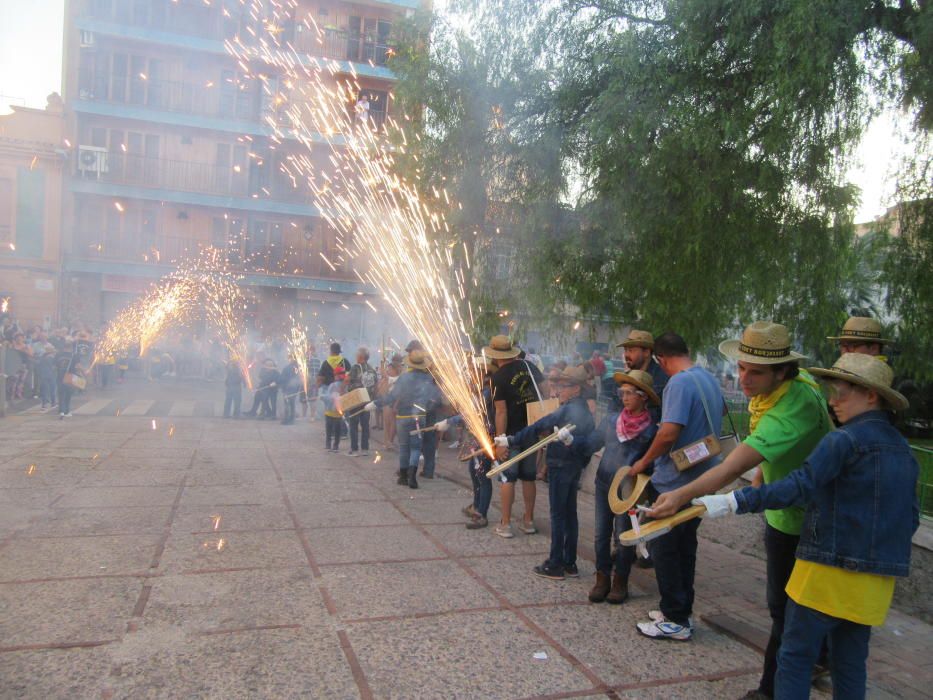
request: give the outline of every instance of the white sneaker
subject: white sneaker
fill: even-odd
[[[678,641],[689,641],[692,636],[692,629],[663,619],[659,621],[653,620],[637,623],[636,626],[639,632],[646,637],[657,639],[668,639]]]
[[[658,622],[665,621],[667,620],[660,610],[650,610],[647,614],[650,620]],[[694,620],[692,616],[688,618],[688,626],[691,631],[694,631]]]
[[[448,449],[458,449],[460,445],[459,441],[456,441],[448,445]]]
[[[524,523],[526,522],[522,521],[518,526],[521,532],[527,535],[533,535],[538,533],[537,529],[533,522],[529,523]]]
[[[504,525],[498,524],[495,529],[495,534],[503,538],[509,539],[514,537],[514,533],[512,529],[511,525]]]

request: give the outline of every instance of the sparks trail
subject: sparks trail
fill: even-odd
[[[273,142],[280,145],[286,138],[297,139],[306,151],[282,161],[281,170],[295,183],[308,183],[323,218],[336,231],[342,260],[366,261],[368,269],[358,277],[377,288],[412,333],[420,339],[433,361],[432,371],[442,392],[464,419],[467,427],[491,457],[495,453],[486,428],[485,407],[480,395],[483,368],[470,351],[469,336],[460,310],[464,305],[473,316],[465,297],[462,269],[455,269],[449,248],[435,246],[434,239],[450,233],[443,212],[433,211],[419,196],[414,186],[394,173],[394,154],[387,135],[392,131],[403,150],[407,142],[403,131],[390,117],[382,128],[376,128],[367,115],[350,110],[361,90],[350,64],[350,79],[337,77],[347,71],[336,62],[301,54],[274,29],[299,12],[294,2],[251,0],[251,13],[265,20],[265,29],[249,47],[236,39],[224,43],[244,70],[259,63],[273,66],[283,75],[276,81],[256,73],[277,113],[265,119],[274,132]],[[310,15],[296,21],[323,42],[323,34]],[[330,146],[326,168],[316,156],[322,140]],[[435,194],[449,203],[446,191]]]
[[[291,326],[289,334],[286,338],[286,344],[289,355],[293,355],[298,365],[298,369],[301,379],[306,398],[308,396],[309,380],[308,371],[307,352],[309,344],[306,328],[298,324],[293,317],[290,316]]]

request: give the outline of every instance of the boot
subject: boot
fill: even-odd
[[[628,597],[628,591],[627,580],[623,579],[619,574],[614,574],[612,581],[611,589],[606,599],[606,601],[611,604],[622,604]]]
[[[407,471],[403,470],[399,470],[397,480],[397,484],[404,486],[408,484],[408,478]]]
[[[601,572],[596,572],[596,581],[590,592],[588,597],[590,602],[597,603],[604,602],[610,590],[610,576]]]
[[[418,489],[417,476],[417,467],[413,467],[408,469],[408,485],[410,489]]]

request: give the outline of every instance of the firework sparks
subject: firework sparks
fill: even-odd
[[[292,89],[288,96],[273,95],[267,83],[263,85],[270,97],[282,97],[279,115],[266,119],[278,138],[296,138],[308,152],[288,161],[282,169],[296,180],[306,181],[326,222],[337,232],[337,245],[343,260],[368,259],[369,269],[358,277],[376,287],[412,333],[420,339],[433,361],[432,372],[438,385],[490,457],[495,453],[486,428],[485,407],[480,394],[483,367],[469,351],[469,337],[460,310],[465,300],[462,268],[455,270],[449,247],[434,244],[449,231],[444,215],[421,200],[414,186],[394,173],[394,153],[385,136],[390,128],[405,136],[390,118],[381,131],[368,122],[353,121],[346,105],[352,105],[361,88],[353,81],[337,82],[338,64],[301,55],[278,35],[265,32],[258,44],[247,47],[237,39],[226,42],[226,48],[245,67],[257,60],[274,66],[285,75]],[[308,154],[319,148],[322,137],[332,147],[329,160],[334,169],[326,171],[313,164]],[[252,8],[262,16],[276,15],[281,7],[271,0],[252,0]],[[438,199],[449,200],[446,192],[436,192]],[[325,263],[334,268],[332,261],[321,253]],[[378,255],[366,254],[377,249]]]
[[[30,464],[26,471],[27,476],[31,476],[35,474],[37,468],[35,464]]]
[[[298,324],[293,317],[290,316],[291,326],[290,332],[286,340],[287,349],[289,354],[293,355],[298,365],[299,376],[300,375],[305,396],[307,396],[309,384],[308,365],[306,358],[307,351],[309,344],[306,328]]]

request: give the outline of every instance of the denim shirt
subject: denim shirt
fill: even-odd
[[[587,466],[588,458],[585,449],[586,439],[594,430],[595,422],[585,399],[576,397],[561,406],[554,412],[542,418],[535,423],[521,430],[509,438],[510,445],[525,448],[532,446],[540,433],[550,434],[554,427],[562,427],[569,424],[576,426],[572,432],[575,441],[568,447],[559,441],[554,441],[547,446],[546,461],[549,469],[569,468],[581,471]]]
[[[597,450],[605,448],[599,463],[595,478],[596,483],[608,488],[619,468],[631,465],[646,453],[658,431],[658,427],[653,421],[637,436],[623,443],[618,440],[616,426],[619,415],[618,411],[606,416],[599,427],[586,438],[584,448],[587,461]]]
[[[393,385],[389,393],[374,400],[377,406],[382,407],[398,402],[396,412],[399,417],[410,416],[428,416],[429,421],[433,412],[441,403],[441,394],[432,377],[427,371],[419,370],[412,370],[402,374]]]
[[[919,524],[919,506],[916,495],[919,466],[907,443],[883,411],[871,411],[857,416],[822,439],[801,467],[782,479],[757,489],[748,487],[735,493],[739,513],[785,508],[792,505],[807,506],[797,554],[797,558],[853,571],[892,576],[908,576],[912,536]]]

